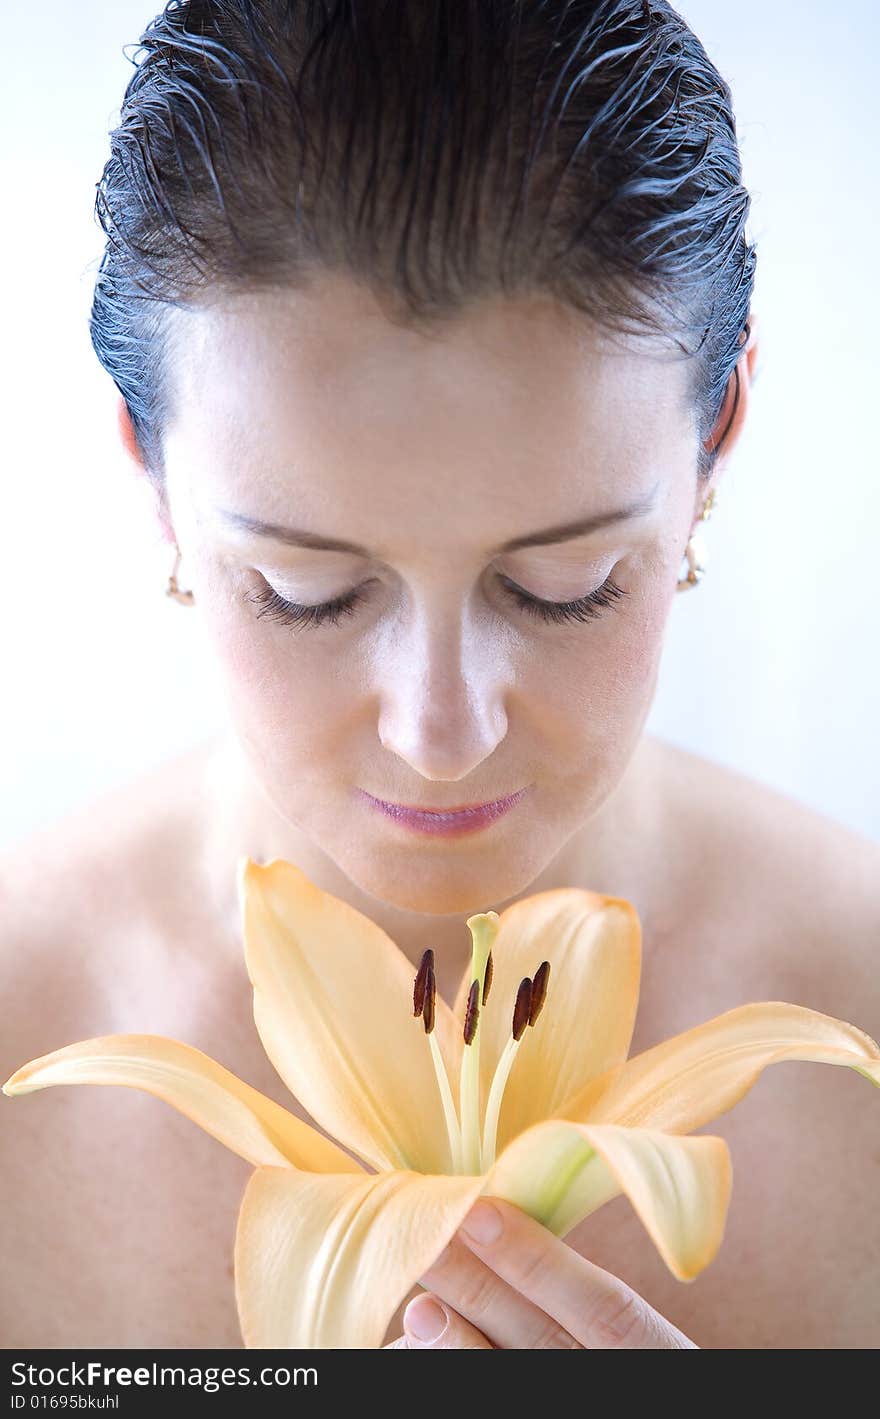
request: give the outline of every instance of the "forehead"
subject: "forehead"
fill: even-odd
[[[675,460],[687,456],[693,431],[686,401],[687,365],[656,344],[609,336],[581,315],[544,298],[498,299],[477,304],[426,332],[390,318],[368,290],[346,278],[324,276],[310,288],[231,294],[206,306],[175,313],[171,363],[173,402],[165,443],[169,481],[185,476],[200,501],[221,502],[280,521],[303,496],[324,526],[341,503],[359,502],[365,518],[364,491],[367,487],[377,526],[433,503],[439,515],[458,505],[473,518],[512,516],[511,536],[523,526],[522,513],[541,491],[541,509],[570,515],[573,497],[593,507],[644,493]]]

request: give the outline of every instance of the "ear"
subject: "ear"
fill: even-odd
[[[166,501],[162,493],[157,487],[144,462],[132,421],[124,398],[120,395],[117,402],[117,423],[120,439],[127,454],[135,466],[138,476],[146,480],[148,496],[163,539],[173,544],[176,539]]]
[[[742,350],[735,369],[731,373],[721,410],[712,433],[703,443],[708,452],[717,444],[722,444],[708,484],[701,480],[697,491],[698,505],[695,510],[694,529],[699,520],[707,496],[717,485],[745,426],[750,404],[751,386],[754,381],[759,347],[757,335],[758,318],[751,312],[748,321],[748,337],[741,335]]]
[[[120,394],[117,401],[117,423],[121,441],[127,453],[136,466],[138,473],[147,476],[147,471],[138,444],[132,421],[124,398]]]

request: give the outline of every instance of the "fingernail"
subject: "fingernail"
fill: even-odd
[[[405,1329],[417,1339],[426,1342],[433,1342],[442,1335],[448,1322],[448,1318],[444,1308],[430,1296],[423,1295],[414,1299],[407,1308],[403,1316]]]
[[[472,1208],[460,1225],[460,1230],[467,1236],[478,1243],[484,1245],[493,1242],[499,1238],[503,1229],[503,1220],[498,1208],[486,1201],[479,1201]]]

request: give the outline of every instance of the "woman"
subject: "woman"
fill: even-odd
[[[745,425],[757,350],[751,299],[755,266],[729,89],[683,21],[665,2],[293,6],[198,0],[163,13],[146,31],[97,197],[107,240],[90,323],[95,350],[118,387],[121,438],[150,487],[169,548],[171,594],[199,611],[228,691],[229,732],[23,846],[5,862],[5,1077],[25,1060],[87,1035],[151,1031],[195,1045],[289,1108],[254,1028],[235,897],[236,862],[282,857],[381,925],[414,963],[432,945],[440,994],[451,1001],[470,949],[465,917],[554,886],[580,886],[632,901],[642,921],[645,966],[633,1052],[747,1000],[788,999],[880,1033],[880,1008],[871,957],[880,923],[877,846],[764,787],[643,734],[674,596],[700,579],[698,532]],[[423,1283],[442,1304],[440,1337],[401,1306],[386,1343],[441,1348],[874,1346],[877,1224],[865,1139],[876,1126],[875,1097],[839,1069],[771,1072],[713,1131],[730,1141],[737,1173],[724,1247],[696,1288],[674,1281],[623,1198],[603,1208],[561,1241],[502,1204],[507,1229],[494,1245],[457,1238]],[[54,1089],[4,1111],[5,1345],[239,1346],[230,1247],[248,1165],[145,1094]]]

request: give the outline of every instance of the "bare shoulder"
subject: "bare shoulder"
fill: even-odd
[[[32,1346],[179,1344],[238,1343],[228,1265],[228,1239],[243,1181],[244,1164],[163,1103],[136,1089],[52,1088],[21,1099],[0,1099],[0,1244],[6,1284],[0,1285],[0,1331],[11,1345]],[[157,1034],[185,1040],[235,1067],[248,1022],[241,979],[229,996],[218,983],[199,915],[198,890],[193,891],[194,825],[198,823],[202,753],[188,751],[22,841],[0,858],[0,990],[4,1004],[4,1027],[0,1034],[0,1077],[5,1080],[26,1062],[77,1041],[110,1034]],[[193,1281],[181,1291],[183,1273]]]
[[[657,738],[649,741],[671,806],[685,816],[690,808],[700,832],[709,832],[716,840],[720,834],[730,847],[746,854],[757,868],[770,848],[785,866],[787,858],[814,852],[826,853],[835,868],[848,863],[859,872],[870,873],[880,859],[880,844],[793,797],[746,774]]]
[[[142,949],[163,939],[163,929],[173,916],[175,929],[164,938],[181,940],[181,864],[191,861],[194,799],[205,767],[206,749],[199,748],[176,756],[21,840],[0,857],[0,990],[9,1010],[8,1026],[2,1033],[0,1069],[14,1068],[23,1047],[28,1058],[56,1047],[71,1031],[105,1033],[109,993],[126,991],[141,998],[149,994],[146,973],[156,953]],[[121,970],[108,970],[115,960]]]
[[[660,835],[666,839],[647,898],[651,908],[644,935],[643,988],[633,1054],[749,1000],[785,1000],[849,1022],[880,1041],[880,992],[876,964],[880,950],[880,849],[876,843],[758,781],[657,740],[652,747],[664,792]],[[880,1342],[876,1303],[880,1233],[877,1209],[880,1092],[851,1069],[801,1061],[768,1067],[737,1106],[713,1121],[706,1131],[726,1139],[733,1157],[734,1185],[724,1242],[718,1256],[692,1289],[673,1280],[653,1253],[631,1208],[613,1203],[583,1224],[576,1245],[583,1253],[622,1277],[703,1348],[872,1348]]]
[[[880,938],[880,844],[803,803],[744,774],[662,741],[654,741],[670,832],[680,823],[682,852],[667,857],[675,879],[670,889],[693,903],[695,917],[707,922],[714,917],[725,932],[734,925],[742,942],[751,944],[750,959],[758,970],[770,969],[781,981],[788,977],[810,996],[801,1002],[826,1011],[834,1002],[837,984],[841,1003],[854,1001],[880,1031],[880,988],[877,983],[876,962]]]

